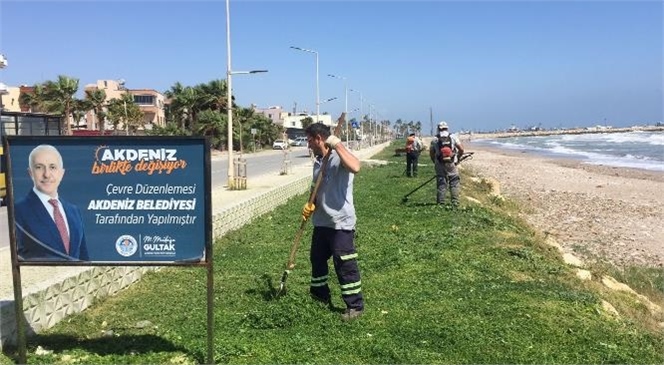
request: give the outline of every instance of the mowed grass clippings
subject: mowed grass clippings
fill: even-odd
[[[355,197],[358,219],[356,239],[366,305],[365,315],[348,324],[338,317],[343,305],[332,266],[330,280],[335,308],[331,310],[308,297],[311,226],[304,231],[295,269],[286,282],[287,294],[277,299],[274,295],[300,223],[300,209],[308,197],[303,194],[214,243],[215,295],[215,363],[276,364],[387,364],[469,363],[476,364],[544,363],[548,364],[663,363],[663,335],[627,319],[613,319],[601,310],[600,295],[577,280],[552,249],[540,245],[539,236],[503,207],[492,205],[484,196],[483,187],[464,180],[463,195],[473,196],[486,203],[480,206],[464,202],[456,212],[435,204],[435,182],[431,182],[402,203],[401,198],[428,179],[426,166],[420,166],[420,178],[410,179],[402,176],[404,158],[383,154],[389,165],[365,168],[356,176]],[[29,340],[29,363],[183,364],[206,362],[206,272],[203,268],[167,269],[148,274],[141,282]]]

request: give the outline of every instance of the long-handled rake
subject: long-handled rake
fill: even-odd
[[[274,296],[278,297],[284,294],[286,289],[286,281],[290,273],[294,269],[296,256],[301,240],[302,235],[306,226],[307,220],[303,218],[296,234],[294,242],[291,248],[287,264],[285,269],[282,275],[279,288]],[[324,177],[331,153],[331,149],[330,148],[323,158],[320,171],[318,175],[314,186],[310,193],[308,203],[314,203],[318,191],[324,179]],[[345,121],[345,113],[342,113],[338,120],[334,133],[335,137],[339,135],[341,128]]]

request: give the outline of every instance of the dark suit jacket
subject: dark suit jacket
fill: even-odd
[[[16,202],[14,208],[18,254],[22,259],[27,261],[50,260],[89,260],[82,219],[80,212],[77,206],[60,199],[61,204],[64,210],[69,228],[70,242],[70,251],[68,256],[65,252],[64,244],[54,221],[36,194],[31,190],[24,199]]]

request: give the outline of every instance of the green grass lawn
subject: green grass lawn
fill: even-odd
[[[299,224],[300,209],[307,197],[303,194],[214,243],[215,291],[215,363],[276,364],[430,364],[434,363],[499,364],[531,363],[536,364],[664,363],[663,336],[653,325],[659,319],[648,318],[647,310],[628,295],[608,293],[595,281],[581,282],[561,260],[556,250],[542,244],[542,237],[515,217],[517,206],[509,202],[492,201],[486,197],[487,187],[463,178],[463,194],[484,202],[481,206],[464,200],[457,212],[435,205],[435,182],[414,193],[405,205],[401,198],[429,178],[430,167],[421,167],[420,177],[412,180],[402,176],[405,158],[389,156],[389,147],[379,157],[390,161],[389,165],[365,168],[356,176],[355,196],[358,219],[356,239],[366,307],[365,315],[347,324],[338,318],[343,304],[335,277],[330,281],[336,310],[329,309],[311,300],[308,295],[309,270],[308,255],[311,227],[305,230],[295,269],[287,281],[288,294],[278,299],[273,297]],[[206,362],[206,271],[200,268],[168,269],[148,274],[141,282],[36,336],[29,339],[28,363],[183,364]],[[601,309],[602,298],[630,315],[615,320]],[[3,364],[13,362],[12,353],[1,358]],[[38,345],[46,352],[35,354]]]

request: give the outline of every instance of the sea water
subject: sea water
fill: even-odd
[[[575,159],[591,164],[642,169],[656,171],[664,171],[664,132],[648,132],[636,131],[623,133],[596,133],[522,137],[513,137],[490,139],[473,139],[471,144],[485,145],[490,147],[521,151],[542,155],[549,157]]]

